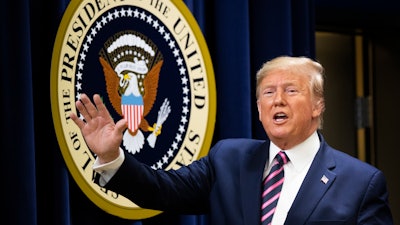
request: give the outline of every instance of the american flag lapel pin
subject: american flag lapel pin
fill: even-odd
[[[324,174],[321,178],[321,180],[324,184],[328,184],[327,183],[329,180]]]

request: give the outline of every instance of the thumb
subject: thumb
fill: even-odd
[[[124,119],[119,120],[116,124],[115,126],[118,132],[123,133],[123,132],[127,127],[127,120],[123,118]]]

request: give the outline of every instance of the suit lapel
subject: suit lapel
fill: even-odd
[[[269,140],[258,148],[248,152],[245,157],[241,162],[240,171],[240,181],[242,206],[241,206],[245,216],[244,215],[245,224],[260,224],[261,190],[262,177],[266,160],[267,160],[269,149]]]
[[[321,143],[321,147],[314,160],[305,178],[293,203],[288,213],[285,223],[285,225],[292,225],[305,224],[309,217],[312,213],[317,205],[328,189],[333,183],[337,175],[330,170],[335,167],[335,163],[333,159],[330,155],[329,149],[326,145],[326,143],[322,141]]]

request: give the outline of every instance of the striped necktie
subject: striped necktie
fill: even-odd
[[[274,163],[268,175],[263,182],[262,202],[261,209],[261,224],[266,225],[271,224],[272,218],[275,211],[276,207],[280,194],[281,189],[284,181],[284,174],[283,165],[287,163],[289,160],[286,154],[281,150],[275,157]]]

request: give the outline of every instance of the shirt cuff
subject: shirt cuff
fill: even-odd
[[[124,152],[120,147],[119,149],[120,153],[118,157],[114,160],[110,162],[104,164],[100,164],[98,159],[97,157],[93,165],[92,169],[99,174],[100,174],[99,183],[100,186],[103,186],[107,184],[109,180],[113,177],[122,164],[125,158],[125,156]]]

